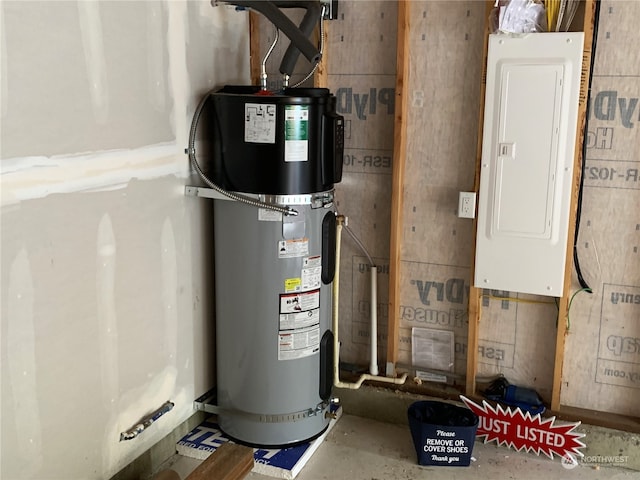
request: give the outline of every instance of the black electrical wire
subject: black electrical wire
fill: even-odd
[[[588,83],[585,125],[584,129],[586,133],[583,140],[582,151],[581,178],[579,188],[577,204],[574,242],[573,257],[578,281],[583,289],[589,293],[593,292],[582,275],[577,248],[578,242],[583,197],[584,181],[586,170],[587,142],[588,127],[591,107],[591,91],[596,51],[600,13],[600,0],[595,1],[594,25]]]

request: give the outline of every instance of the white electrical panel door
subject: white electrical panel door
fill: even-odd
[[[576,133],[584,34],[573,33],[539,33],[517,36],[494,34],[489,39],[482,154],[474,283],[476,287],[561,297],[563,288]]]

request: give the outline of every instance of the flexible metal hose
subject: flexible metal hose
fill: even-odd
[[[274,26],[274,40],[272,44],[263,59],[261,63],[261,89],[266,92],[267,88],[267,80],[266,63],[269,57],[273,51],[278,41],[279,37],[279,32],[278,28]]]

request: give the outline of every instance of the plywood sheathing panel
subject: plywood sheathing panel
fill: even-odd
[[[407,128],[407,141],[400,284],[400,363],[411,363],[411,329],[424,327],[453,331],[455,346],[455,372],[464,376],[466,369],[467,311],[472,239],[472,221],[457,218],[457,192],[472,190],[475,171],[475,155],[484,16],[484,4],[480,2],[429,2],[410,2],[412,24],[410,32]]]
[[[362,241],[379,267],[378,282],[378,332],[380,365],[384,362],[388,312],[388,264],[390,217],[391,179],[395,101],[397,2],[376,2],[344,1],[339,4],[339,18],[329,24],[328,45],[328,86],[337,98],[338,110],[345,118],[345,142],[344,171],[342,183],[336,186],[338,210],[349,217],[349,226]],[[348,235],[343,235],[341,262],[341,286],[340,317],[341,358],[345,361],[362,364],[368,363],[370,325],[370,274],[365,256]]]
[[[640,51],[635,47],[640,40],[637,24],[640,14],[640,4],[633,2],[602,1],[601,7],[588,129],[584,196],[579,241],[577,247],[584,276],[594,293],[581,292],[576,295],[570,309],[570,326],[566,344],[561,401],[563,405],[640,416],[640,406],[637,401],[640,385],[640,213],[640,103]],[[574,281],[573,293],[580,287]]]

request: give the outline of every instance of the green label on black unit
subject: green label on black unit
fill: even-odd
[[[290,105],[285,107],[285,140],[308,140],[308,106]]]
[[[308,150],[309,128],[308,124],[309,110],[308,106],[298,105],[289,105],[285,107],[285,162],[299,162],[308,160]]]

